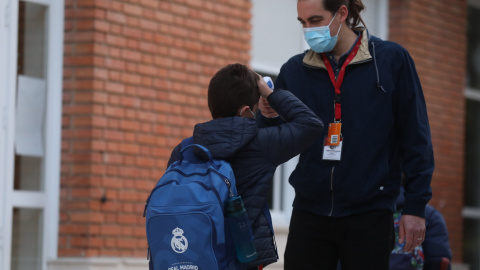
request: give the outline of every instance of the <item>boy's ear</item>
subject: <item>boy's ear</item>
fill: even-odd
[[[238,109],[237,114],[237,116],[243,117],[247,117],[249,116],[248,112],[249,106],[247,105],[243,105]]]

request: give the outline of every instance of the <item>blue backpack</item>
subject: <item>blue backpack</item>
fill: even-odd
[[[211,152],[205,147],[193,143],[193,137],[182,140],[181,149],[181,159],[171,164],[152,191],[146,202],[144,216],[146,215],[146,234],[149,247],[149,270],[174,270],[189,269],[216,270],[235,269],[235,248],[224,217],[224,202],[229,198],[237,195],[233,171],[229,163],[221,160],[213,159]],[[198,146],[208,157],[208,161],[204,161],[196,156],[193,151]]]

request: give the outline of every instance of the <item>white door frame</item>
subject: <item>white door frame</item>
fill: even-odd
[[[46,61],[47,102],[45,120],[45,171],[45,186],[44,191],[15,191],[13,187],[14,167],[15,115],[17,80],[18,13],[19,7],[19,0],[0,0],[0,18],[6,18],[0,22],[0,40],[6,40],[0,44],[0,59],[6,59],[0,63],[0,116],[0,210],[4,214],[0,214],[0,269],[10,269],[11,265],[12,217],[13,208],[43,208],[42,241],[42,270],[47,269],[47,261],[56,259],[58,247],[59,197],[60,179],[61,112],[62,107],[63,47],[64,17],[64,0],[24,0],[28,2],[47,6],[46,37]]]
[[[1,39],[6,41],[1,44],[2,59],[5,59],[0,68],[1,72],[1,81],[3,90],[0,94],[4,101],[2,105],[2,147],[0,153],[1,168],[0,175],[2,186],[1,192],[3,202],[0,205],[2,208],[2,217],[0,243],[2,253],[0,256],[0,268],[5,269],[10,269],[12,221],[12,213],[10,204],[13,174],[14,160],[14,151],[13,147],[14,141],[14,118],[13,114],[14,110],[15,98],[17,61],[18,9],[18,2],[11,0],[2,0],[1,11],[4,15],[4,21],[1,22]]]

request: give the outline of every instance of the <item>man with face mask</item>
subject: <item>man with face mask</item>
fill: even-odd
[[[327,124],[323,133],[312,146],[301,153],[299,163],[289,179],[296,192],[285,255],[285,269],[335,269],[339,259],[343,269],[389,269],[389,256],[394,244],[393,214],[403,172],[405,176],[405,204],[399,226],[399,239],[405,244],[404,251],[409,252],[422,243],[425,236],[425,206],[432,196],[430,184],[434,168],[433,150],[425,101],[414,63],[407,51],[399,45],[370,35],[366,29],[357,27],[362,20],[359,13],[365,8],[361,0],[299,0],[297,4],[298,18],[303,27],[305,38],[311,49],[288,60],[282,67],[275,83],[277,89],[287,89],[293,93]],[[276,125],[282,121],[269,106],[266,101],[259,104],[263,116],[259,120],[265,125]]]

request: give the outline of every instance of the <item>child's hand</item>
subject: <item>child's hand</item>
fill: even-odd
[[[259,101],[259,108],[261,111],[262,115],[268,118],[273,118],[278,116],[278,113],[272,108],[270,106],[267,100],[267,99],[262,96]],[[266,86],[266,83],[265,84]],[[268,88],[268,85],[267,86]]]

